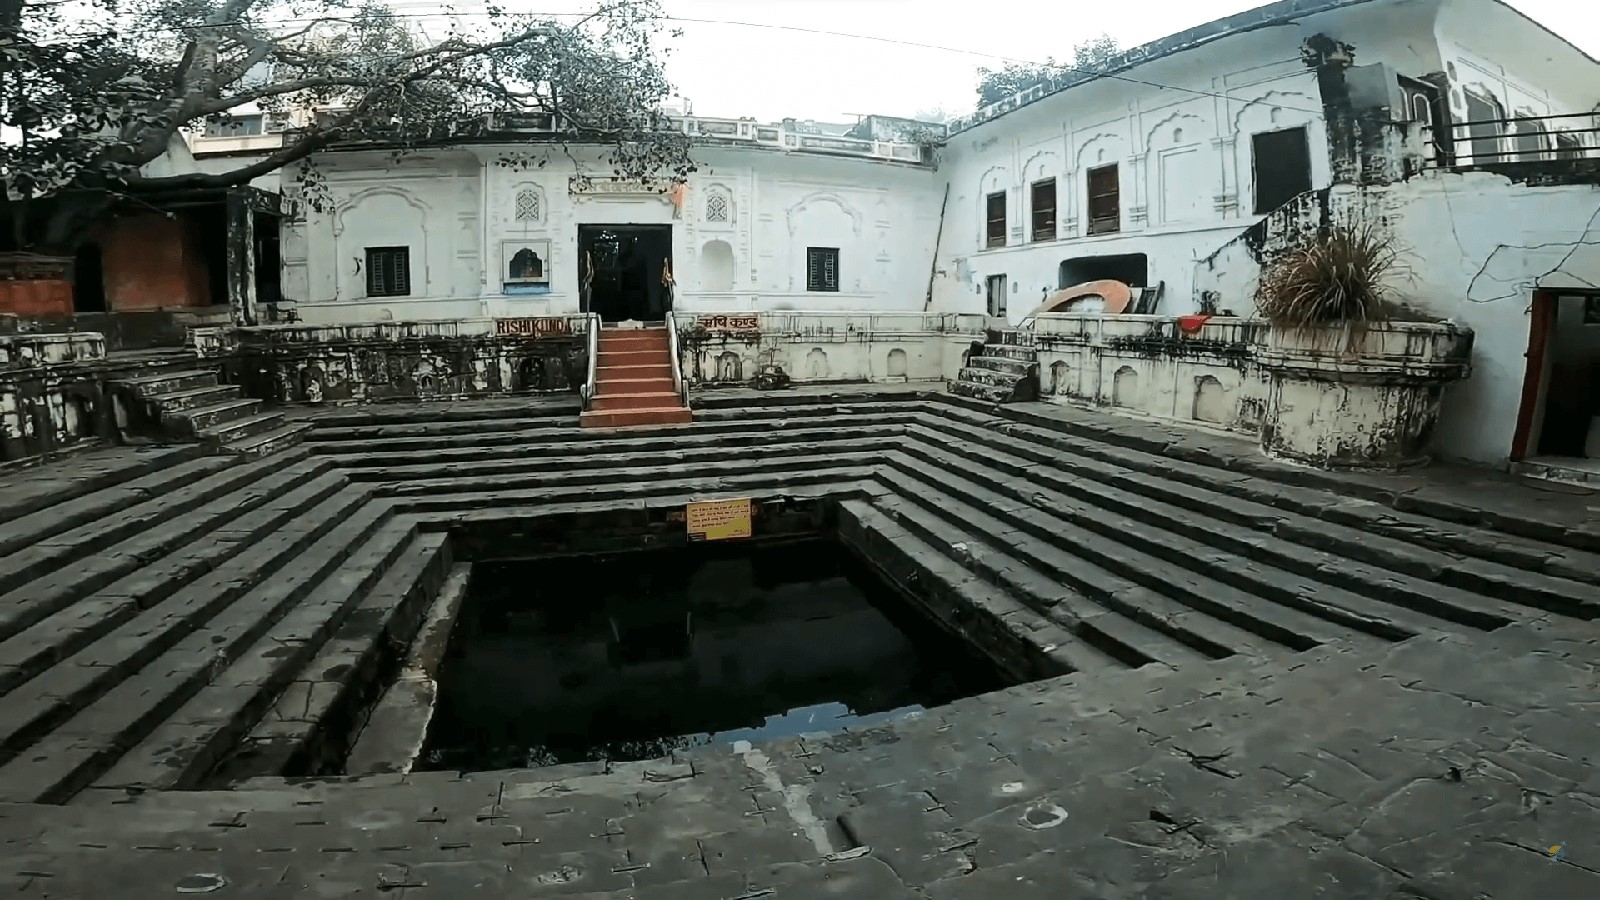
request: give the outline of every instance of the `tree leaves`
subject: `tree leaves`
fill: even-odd
[[[607,166],[627,178],[684,177],[691,171],[687,137],[660,112],[672,89],[664,74],[663,15],[656,0],[607,0],[583,18],[560,20],[487,7],[487,13],[457,16],[447,7],[425,17],[401,15],[375,0],[118,0],[72,0],[71,4],[29,5],[0,20],[0,52],[8,62],[0,76],[0,125],[17,138],[0,144],[1,209],[16,225],[30,202],[49,198],[52,210],[73,205],[72,198],[233,186],[291,165],[295,192],[314,204],[327,194],[312,154],[334,145],[378,145],[402,154],[479,135],[489,114],[536,113],[550,117],[557,141],[576,141],[608,147]],[[155,174],[145,167],[164,154],[173,138],[202,131],[208,123],[256,113],[288,121],[283,146],[261,159],[240,161],[220,170]],[[55,221],[18,228],[20,243],[63,242],[66,223]]]
[[[1116,40],[1108,35],[1103,34],[1074,45],[1072,64],[1058,64],[1050,57],[1043,64],[1009,63],[1000,69],[980,68],[977,90],[980,107],[988,106],[1068,74],[1089,74],[1107,67],[1122,51]]]

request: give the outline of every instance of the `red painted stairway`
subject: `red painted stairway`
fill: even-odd
[[[596,392],[587,409],[579,415],[581,427],[607,428],[692,422],[692,413],[676,390],[670,338],[666,327],[645,328],[608,328],[600,330],[595,374]]]

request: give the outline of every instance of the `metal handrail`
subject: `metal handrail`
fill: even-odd
[[[689,401],[687,384],[682,374],[679,350],[679,339],[675,313],[669,310],[666,315],[666,327],[668,332],[669,348],[674,386],[684,408],[689,408]]]
[[[598,342],[601,326],[600,316],[596,313],[588,313],[587,336],[588,354],[586,379],[580,390],[581,410],[588,411],[597,389]]]

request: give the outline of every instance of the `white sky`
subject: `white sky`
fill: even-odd
[[[747,25],[682,22],[683,36],[674,42],[668,74],[699,115],[750,116],[767,122],[787,117],[848,122],[857,114],[907,115],[937,107],[959,115],[972,109],[977,67],[1002,65],[1005,59],[1040,61],[1052,55],[1059,61],[1070,57],[1073,43],[1107,32],[1127,48],[1263,4],[1252,0],[1116,0],[1106,3],[1054,3],[1041,0],[981,0],[967,4],[921,0],[662,0],[669,15],[685,19],[751,23]],[[1590,0],[1511,0],[1513,5],[1600,59],[1600,5]],[[556,14],[594,5],[580,0],[514,0],[513,7]],[[830,36],[787,29],[810,29],[884,40]],[[949,49],[921,49],[894,41]]]

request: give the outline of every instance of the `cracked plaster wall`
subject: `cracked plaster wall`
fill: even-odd
[[[1380,222],[1401,248],[1410,274],[1396,278],[1392,286],[1413,312],[1473,329],[1472,378],[1449,387],[1435,440],[1442,456],[1495,464],[1508,460],[1519,408],[1529,337],[1532,292],[1537,288],[1593,290],[1600,282],[1600,184],[1531,185],[1489,172],[1451,173],[1434,171],[1409,181],[1381,187],[1335,189],[1326,200],[1326,215],[1331,222]],[[1248,297],[1259,271],[1248,242],[1241,240],[1220,252],[1212,271],[1202,272],[1196,287],[1227,297]]]
[[[1041,394],[1047,402],[1089,405],[1206,428],[1259,436],[1264,450],[1276,456],[1332,467],[1394,467],[1425,457],[1440,413],[1441,385],[1456,376],[1474,337],[1451,326],[1426,323],[1394,323],[1354,335],[1338,333],[1299,335],[1277,333],[1262,319],[1215,318],[1186,333],[1173,317],[1123,315],[1041,314],[1032,337],[1039,364]]]

